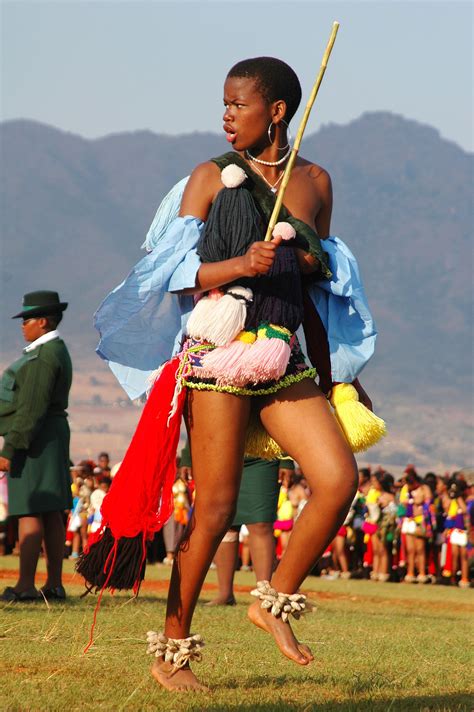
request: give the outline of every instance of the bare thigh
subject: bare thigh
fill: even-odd
[[[243,464],[245,437],[250,411],[250,398],[211,391],[189,391],[187,403],[186,419],[192,459],[193,475],[196,485],[196,508],[197,510],[205,497],[211,497],[212,501],[221,500],[236,500],[239,488]]]
[[[344,481],[350,481],[352,487],[356,471],[356,465],[353,455],[325,397],[312,379],[305,379],[265,399],[261,406],[260,415],[263,425],[284,451],[299,463],[313,492],[328,484],[332,485],[337,478],[342,477]]]

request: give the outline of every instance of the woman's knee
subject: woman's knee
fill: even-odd
[[[195,511],[195,517],[196,525],[204,527],[209,534],[218,536],[226,532],[232,524],[236,510],[236,501],[232,500],[223,500],[219,501],[213,500],[200,504],[196,502]]]
[[[357,491],[358,483],[358,477],[356,468],[343,465],[335,464],[327,474],[321,486],[327,496],[333,501],[343,506],[350,505]]]
[[[251,535],[259,537],[264,536],[269,536],[267,535],[273,536],[273,523],[269,522],[259,522],[257,523],[248,524],[247,526]]]

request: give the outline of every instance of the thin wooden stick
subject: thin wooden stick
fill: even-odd
[[[339,23],[334,21],[333,25],[331,35],[324,53],[320,69],[306,106],[294,143],[288,162],[286,166],[275,204],[265,236],[265,241],[270,241],[272,238],[272,233],[278,218],[283,201],[284,194],[290,178],[291,172],[295,163],[296,159],[309,116],[314,103],[327,66],[328,61],[334,44],[339,27]]]

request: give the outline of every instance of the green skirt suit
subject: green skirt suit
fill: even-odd
[[[4,442],[0,454],[11,461],[8,479],[9,515],[36,515],[44,512],[65,510],[72,507],[69,452],[70,433],[67,418],[68,397],[72,379],[72,363],[67,349],[61,338],[55,338],[26,353],[6,369],[0,381],[0,435],[4,435]]]

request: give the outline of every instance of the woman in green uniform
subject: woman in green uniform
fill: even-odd
[[[14,316],[23,320],[22,330],[27,345],[21,357],[7,368],[0,381],[0,434],[5,437],[0,454],[0,471],[8,472],[9,515],[19,517],[20,572],[16,586],[6,588],[1,598],[8,601],[28,601],[42,597],[35,588],[34,581],[42,540],[46,551],[48,577],[42,592],[47,599],[65,599],[65,592],[61,582],[64,545],[63,511],[72,507],[69,467],[69,445],[70,435],[66,412],[72,377],[72,365],[68,351],[56,328],[68,303],[60,302],[57,292],[38,291],[24,295],[22,311]]]

